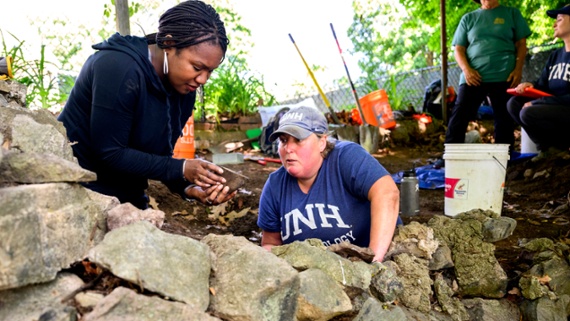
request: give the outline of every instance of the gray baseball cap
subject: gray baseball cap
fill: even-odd
[[[283,115],[279,121],[279,126],[277,130],[271,134],[269,138],[270,142],[274,141],[282,134],[288,134],[300,140],[302,140],[310,136],[311,133],[324,134],[328,132],[328,125],[326,117],[321,112],[315,108],[302,106],[291,109]]]

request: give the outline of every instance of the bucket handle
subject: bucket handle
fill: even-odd
[[[496,158],[497,157],[493,155],[493,157],[492,155],[493,159],[495,159],[500,166],[506,171],[507,170],[505,166],[503,166],[503,164]]]

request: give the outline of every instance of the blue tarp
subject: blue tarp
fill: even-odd
[[[439,189],[444,188],[445,178],[445,168],[434,169],[433,164],[423,166],[415,168],[416,175],[418,179],[420,189]],[[533,157],[538,154],[532,153],[528,153],[522,154],[518,152],[512,152],[508,164],[513,164]],[[403,176],[404,170],[392,175],[392,177],[397,184],[400,183]]]
[[[418,179],[420,189],[436,189],[443,188],[445,180],[444,177],[445,173],[444,168],[437,169],[433,168],[433,164],[423,166],[415,168],[416,175]],[[403,176],[404,171],[401,171],[391,176],[398,185],[400,183]]]

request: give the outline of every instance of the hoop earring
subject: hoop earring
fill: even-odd
[[[166,75],[167,75],[169,71],[168,66],[168,60],[166,51],[164,51],[163,69],[163,74]]]

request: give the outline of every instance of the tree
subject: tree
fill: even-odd
[[[352,40],[355,54],[360,54],[359,65],[365,73],[364,80],[367,86],[374,86],[376,79],[387,74],[441,64],[441,20],[440,1],[397,0],[353,0],[353,7],[355,12],[354,21],[349,30],[349,35]],[[546,15],[546,10],[563,6],[565,1],[535,0],[501,0],[501,5],[517,7],[528,22],[533,33],[527,41],[529,47],[541,45],[552,39],[552,26],[554,21]],[[464,14],[477,9],[479,5],[472,1],[458,0],[445,0],[447,45],[450,49],[455,30]],[[448,49],[449,56],[448,60],[452,61],[453,51]]]

